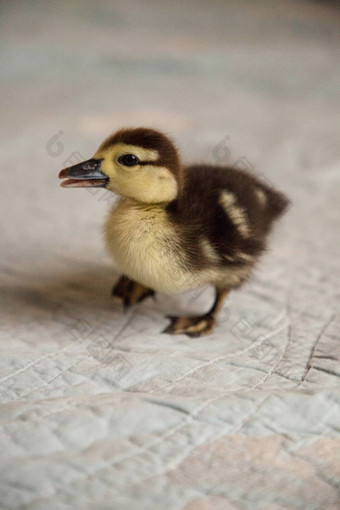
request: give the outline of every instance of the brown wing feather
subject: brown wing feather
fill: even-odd
[[[185,168],[185,186],[179,197],[167,207],[169,218],[177,225],[179,234],[182,238],[182,243],[188,254],[188,258],[195,268],[204,266],[204,259],[200,247],[200,240],[204,237],[220,256],[222,265],[235,263],[240,264],[240,254],[250,257],[254,260],[258,256],[265,250],[267,235],[275,219],[282,215],[289,202],[283,194],[271,188],[252,175],[234,168],[202,165],[196,165]],[[251,234],[246,237],[242,235],[231,218],[220,204],[219,199],[223,190],[235,196],[237,204],[244,212]]]

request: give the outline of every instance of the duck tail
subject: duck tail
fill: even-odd
[[[286,212],[291,204],[290,200],[281,192],[275,189],[271,189],[269,195],[270,199],[269,200],[269,208],[273,219],[279,218],[281,216]]]

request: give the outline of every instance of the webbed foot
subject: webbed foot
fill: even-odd
[[[140,302],[147,298],[147,297],[155,295],[155,291],[139,283],[134,281],[123,275],[119,279],[114,286],[111,294],[113,297],[117,297],[123,300],[124,309],[126,309],[132,305]]]
[[[167,316],[171,320],[171,324],[164,329],[162,333],[173,334],[185,334],[188,336],[193,338],[203,336],[211,333],[215,327],[216,323],[216,318],[211,314],[209,313],[201,316],[187,317],[181,317]]]
[[[163,330],[163,333],[174,334],[185,334],[190,337],[198,337],[210,334],[214,329],[216,325],[218,315],[225,297],[228,293],[228,289],[220,289],[216,288],[216,294],[214,302],[210,310],[206,313],[200,316],[186,317],[181,317],[167,316],[171,321],[170,325]]]

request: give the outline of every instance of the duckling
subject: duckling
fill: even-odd
[[[105,140],[91,159],[62,170],[59,175],[62,187],[103,187],[121,196],[110,212],[105,225],[105,239],[107,248],[122,274],[112,291],[112,295],[122,299],[125,307],[141,301],[157,292],[172,294],[198,288],[209,284],[215,287],[215,298],[212,306],[208,312],[198,316],[180,317],[169,316],[171,322],[163,332],[170,334],[185,334],[192,338],[212,333],[223,302],[230,290],[238,288],[251,276],[256,262],[265,249],[268,234],[275,220],[283,214],[288,204],[286,197],[251,174],[236,168],[204,164],[185,167],[173,142],[165,135],[155,130],[141,127],[120,130]]]

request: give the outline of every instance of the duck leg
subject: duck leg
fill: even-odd
[[[122,299],[124,308],[125,309],[134,304],[138,303],[142,301],[149,296],[153,296],[155,293],[155,291],[135,281],[130,279],[126,276],[122,275],[113,287],[111,295]]]
[[[197,337],[206,335],[212,332],[216,325],[218,315],[222,306],[223,302],[229,291],[215,288],[216,292],[215,300],[211,309],[207,313],[200,316],[186,317],[181,317],[167,316],[171,321],[170,325],[166,327],[163,333],[174,334],[185,334],[191,337]]]

